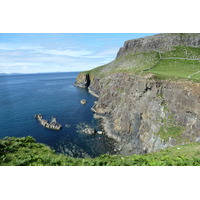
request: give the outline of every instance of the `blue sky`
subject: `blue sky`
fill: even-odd
[[[22,33],[24,34],[18,33],[0,33],[0,73],[32,73],[55,72],[61,72],[82,71],[91,69],[110,62],[115,58],[118,51],[123,45],[126,40],[138,38],[153,35],[155,33],[89,33],[91,34],[83,33]]]

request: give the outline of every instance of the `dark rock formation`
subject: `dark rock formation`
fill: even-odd
[[[81,75],[80,79],[79,79],[74,83],[74,87],[75,86],[83,88],[88,88],[90,84],[90,78],[89,74],[85,74]],[[80,80],[82,81],[79,81]]]
[[[36,120],[37,118],[38,120],[43,127],[50,129],[56,130],[60,130],[62,127],[62,125],[58,123],[57,124],[56,118],[52,117],[52,119],[50,123],[46,120],[44,119],[43,118],[42,114],[36,114],[35,116]]]

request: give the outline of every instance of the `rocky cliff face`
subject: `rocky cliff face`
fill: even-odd
[[[120,154],[130,155],[156,151],[156,150],[179,144],[184,144],[193,141],[200,141],[200,108],[198,105],[200,101],[200,84],[181,80],[177,81],[163,80],[158,80],[151,74],[142,76],[131,73],[121,72],[109,74],[103,77],[94,76],[88,88],[92,93],[99,97],[98,102],[94,105],[93,110],[96,118],[100,118],[106,134],[118,141],[117,149]],[[191,46],[200,46],[200,34],[187,35],[175,34],[169,34],[165,37],[161,34],[154,37],[149,37],[136,40],[127,41],[124,46],[118,52],[117,57],[123,56],[131,51],[137,51],[166,50],[175,45],[183,44]],[[77,81],[80,85],[88,75],[85,73],[78,76]]]
[[[122,56],[131,52],[140,52],[159,51],[169,51],[171,50],[173,46],[183,45],[184,46],[189,46],[200,47],[200,34],[198,33],[189,34],[185,33],[174,33],[169,34],[160,34],[143,38],[136,39],[132,40],[129,40],[125,42],[123,47],[118,51],[117,56],[118,57]]]
[[[105,78],[98,83],[102,85],[99,95],[99,99],[94,107],[95,111],[95,116],[103,120],[103,126],[107,134],[119,142],[118,150],[123,154],[129,155],[135,153],[142,153],[155,151],[159,149],[180,144],[184,144],[191,141],[200,141],[200,108],[197,103],[200,102],[200,94],[199,90],[200,84],[195,84],[187,82],[174,82],[165,80],[155,80],[150,77],[143,77],[132,75],[128,75],[123,73],[119,73]]]

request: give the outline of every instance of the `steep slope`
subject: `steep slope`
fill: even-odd
[[[99,97],[98,102],[94,105],[93,110],[96,118],[101,118],[103,127],[107,135],[117,140],[118,144],[117,149],[120,154],[130,155],[134,153],[138,154],[155,151],[159,149],[200,140],[200,108],[197,106],[200,101],[199,83],[200,77],[200,34],[161,34],[153,36],[127,41],[119,51],[115,60],[108,64],[87,72],[80,73],[77,79],[76,86],[88,87],[89,91]]]

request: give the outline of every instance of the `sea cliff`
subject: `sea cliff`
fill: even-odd
[[[95,112],[94,117],[101,119],[105,133],[110,137],[118,141],[117,149],[119,153],[125,155],[138,154],[157,151],[162,148],[189,143],[195,141],[200,142],[200,109],[198,105],[200,101],[200,82],[190,79],[184,73],[180,74],[179,65],[187,68],[190,75],[192,74],[190,67],[192,62],[194,68],[198,71],[199,61],[200,34],[161,34],[153,36],[134,40],[126,41],[124,45],[119,51],[115,60],[108,64],[87,72],[81,72],[77,78],[76,86],[83,85],[93,94],[99,97],[92,109]],[[143,72],[147,69],[152,67],[158,70],[154,71]],[[177,71],[177,75],[170,75],[172,69]],[[160,69],[165,68],[165,74]],[[165,65],[166,59],[169,63]],[[175,64],[171,64],[172,60]],[[184,60],[187,57],[188,61]],[[173,68],[167,69],[172,66]]]

